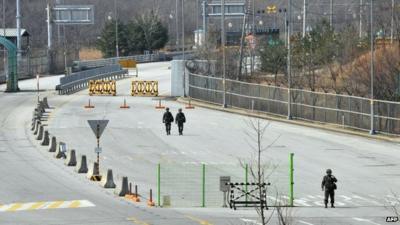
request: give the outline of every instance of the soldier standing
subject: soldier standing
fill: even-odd
[[[166,108],[166,111],[163,116],[163,123],[165,124],[167,135],[168,135],[172,134],[170,133],[171,129],[171,124],[174,120],[172,113],[169,110],[169,108]]]
[[[325,205],[325,208],[327,208],[328,203],[328,199],[330,196],[331,206],[333,208],[335,208],[334,203],[334,199],[335,191],[337,188],[337,184],[336,186],[337,178],[332,175],[332,171],[331,169],[327,169],[326,171],[327,175],[324,176],[321,185],[322,191],[325,191],[325,197],[324,201]]]
[[[175,121],[178,126],[179,131],[179,135],[183,135],[183,128],[184,124],[186,121],[186,119],[184,113],[183,114],[182,109],[179,109],[177,114],[175,118]]]

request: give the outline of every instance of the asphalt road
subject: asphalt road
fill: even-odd
[[[144,203],[134,204],[113,196],[112,191],[106,190],[64,166],[62,160],[56,160],[34,141],[29,130],[31,115],[35,104],[36,92],[26,92],[0,95],[1,109],[0,156],[2,163],[0,167],[2,185],[0,189],[0,204],[39,202],[43,201],[62,208],[11,212],[0,212],[0,224],[255,224],[255,210],[233,210],[220,208],[222,195],[218,190],[218,176],[230,175],[234,181],[243,182],[243,168],[239,165],[239,161],[251,164],[254,160],[254,135],[249,125],[250,119],[242,116],[204,109],[184,110],[188,119],[183,136],[178,136],[176,126],[173,126],[173,135],[166,137],[161,120],[163,111],[154,109],[156,102],[149,98],[130,96],[130,79],[118,81],[118,97],[98,96],[90,98],[95,107],[91,110],[82,108],[89,99],[86,90],[67,96],[59,96],[50,91],[40,93],[49,97],[49,104],[55,108],[50,111],[48,131],[67,143],[69,149],[76,149],[78,154],[86,154],[91,161],[95,160],[94,148],[96,141],[87,123],[87,119],[110,119],[109,124],[101,139],[101,171],[112,168],[117,179],[124,175],[139,186],[139,193],[147,199],[149,188],[156,190],[156,167],[161,164],[161,194],[171,196],[171,208],[147,208]],[[386,207],[391,201],[399,201],[393,194],[400,193],[398,144],[373,140],[287,124],[261,120],[262,124],[268,125],[263,141],[264,146],[270,146],[263,152],[262,161],[266,164],[271,184],[268,194],[271,203],[286,201],[288,190],[289,153],[295,153],[295,208],[289,211],[295,224],[385,224],[385,217],[395,214]],[[139,79],[159,80],[161,95],[168,95],[170,91],[170,76],[169,63],[140,64]],[[323,209],[320,183],[326,168],[331,168],[338,180],[336,209]],[[201,199],[201,173],[202,163],[206,168],[206,208],[199,208]],[[63,208],[59,201],[71,201],[82,200],[80,208]],[[47,78],[41,81],[41,88],[51,90],[57,79]],[[173,101],[162,102],[174,112],[185,106]],[[20,84],[21,89],[35,90],[35,81],[25,81]],[[131,108],[126,110],[119,108],[125,98]],[[32,207],[32,204],[18,208]]]

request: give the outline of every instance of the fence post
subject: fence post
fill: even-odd
[[[294,195],[293,191],[294,192],[293,188],[294,184],[294,180],[293,176],[294,168],[293,163],[294,153],[290,153],[290,190],[289,188],[290,192],[289,194],[290,198],[290,206],[292,207],[294,206],[293,201],[294,203]]]
[[[246,164],[245,167],[245,193],[246,191],[245,200],[247,203],[248,199],[248,194],[247,196],[248,190],[248,184],[247,186],[248,182],[248,164]]]
[[[161,184],[161,176],[159,175],[161,175],[160,171],[161,173],[161,169],[160,162],[157,166],[157,202],[158,206],[161,206],[161,186],[160,188]]]
[[[202,164],[202,207],[205,207],[205,180],[206,168],[205,164]]]

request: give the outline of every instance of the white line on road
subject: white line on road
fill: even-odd
[[[373,221],[366,219],[354,217],[353,219],[357,221],[364,222],[376,225],[381,225],[381,224],[373,222]]]
[[[314,224],[304,221],[300,220],[298,222],[303,224],[310,225],[314,225]]]
[[[252,224],[253,225],[261,225],[261,223],[260,223],[255,220],[248,219],[242,218],[240,218],[241,220],[247,224],[248,223]]]

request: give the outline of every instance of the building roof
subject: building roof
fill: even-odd
[[[5,37],[16,37],[17,35],[17,29],[15,28],[0,28],[0,36],[4,36],[4,31],[5,33]],[[21,36],[30,36],[28,32],[26,30],[21,28]]]

